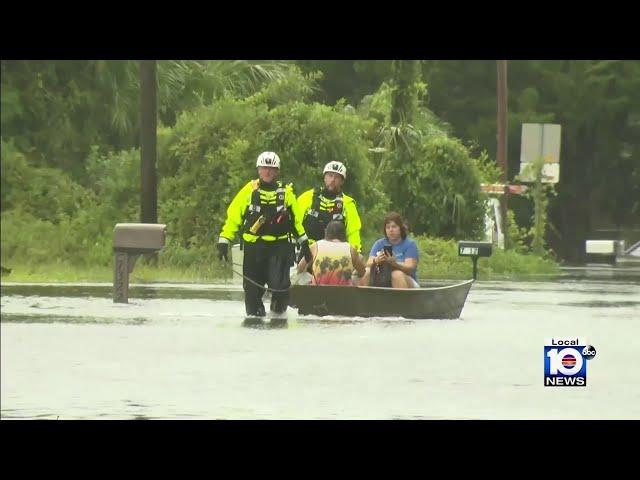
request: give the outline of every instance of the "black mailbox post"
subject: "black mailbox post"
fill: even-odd
[[[118,303],[128,303],[129,274],[133,271],[136,259],[142,254],[153,253],[162,249],[165,245],[166,229],[166,224],[154,224],[118,223],[114,229],[114,248],[115,262],[114,279],[113,302]]]
[[[479,257],[490,257],[492,253],[492,242],[474,241],[458,241],[458,250],[459,256],[467,256],[472,258],[473,264],[473,279],[475,280],[477,276],[477,261]]]

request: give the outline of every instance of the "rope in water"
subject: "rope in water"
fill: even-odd
[[[240,276],[244,279],[256,286],[265,290],[266,291],[279,293],[288,292],[291,288],[291,286],[285,289],[275,289],[261,285],[252,279],[237,271],[231,267],[232,272],[233,272]],[[235,263],[231,263],[231,265],[236,266],[243,266]]]

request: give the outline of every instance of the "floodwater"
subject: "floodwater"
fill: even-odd
[[[244,325],[243,293],[239,287],[227,285],[155,285],[130,287],[130,304],[113,304],[109,284],[57,285],[23,285],[3,283],[1,301],[1,419],[39,419],[640,419],[640,278],[597,278],[573,277],[556,281],[514,282],[475,282],[459,320],[426,320],[300,317],[290,308],[286,325]],[[544,387],[544,340],[551,337],[586,337],[598,355],[587,363],[587,387]]]

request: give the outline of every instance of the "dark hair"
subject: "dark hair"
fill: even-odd
[[[325,232],[325,239],[328,240],[337,239],[344,242],[346,241],[346,235],[345,226],[343,222],[332,220],[327,225]]]
[[[384,222],[382,228],[382,233],[386,238],[386,227],[388,223],[393,222],[400,227],[401,232],[401,236],[403,240],[407,237],[407,227],[404,219],[399,213],[395,212],[390,212],[384,217]]]

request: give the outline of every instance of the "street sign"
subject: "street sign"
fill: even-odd
[[[561,125],[557,124],[542,124],[524,123],[522,127],[520,169],[520,181],[531,182],[536,181],[531,171],[534,161],[542,157],[544,161],[542,172],[542,183],[557,183],[559,179],[560,168],[559,170],[561,134]]]

